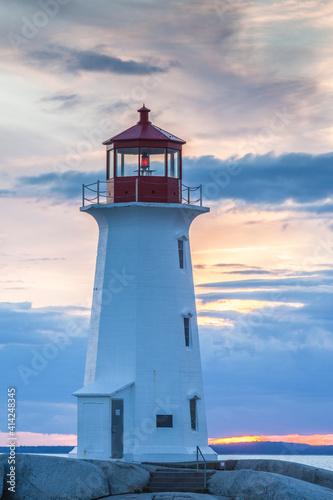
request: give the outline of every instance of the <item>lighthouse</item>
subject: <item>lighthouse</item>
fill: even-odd
[[[182,147],[186,142],[152,124],[149,118],[149,109],[143,106],[139,111],[138,124],[102,143],[106,146],[106,180],[83,187],[81,211],[90,214],[100,227],[89,336],[83,388],[73,394],[77,397],[78,413],[78,458],[120,459],[131,462],[178,462],[195,460],[198,446],[206,460],[216,460],[216,455],[208,445],[201,363],[189,237],[189,227],[196,217],[210,211],[202,205],[201,187],[193,188],[182,185]]]

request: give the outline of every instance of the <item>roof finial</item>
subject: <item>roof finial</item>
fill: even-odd
[[[144,103],[143,102],[143,107],[138,110],[138,111],[140,114],[140,121],[137,123],[142,124],[148,124],[152,123],[149,120],[149,115],[150,109],[146,108]]]

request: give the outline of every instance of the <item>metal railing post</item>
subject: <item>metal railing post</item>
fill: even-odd
[[[138,202],[138,178],[136,178],[136,182],[135,180],[136,184],[135,188],[136,194],[136,202]]]
[[[99,188],[100,182],[98,179],[97,184],[97,204],[99,204],[100,200],[100,190]]]
[[[200,185],[200,206],[202,206],[202,185]]]
[[[82,186],[82,207],[84,207],[84,203],[85,199],[84,194],[84,189],[85,187],[83,183]]]
[[[188,204],[190,204],[190,187],[188,187]]]
[[[201,455],[204,462],[204,488],[206,488],[207,484],[207,467],[206,460],[199,447],[199,446],[196,447],[197,459],[197,470],[199,465],[198,461],[198,457],[199,451]]]

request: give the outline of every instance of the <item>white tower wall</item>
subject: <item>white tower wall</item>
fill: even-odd
[[[207,459],[215,460],[216,456],[208,445],[197,322],[189,240],[189,227],[194,218],[210,209],[191,205],[132,202],[91,206],[80,209],[92,215],[98,223],[100,230],[84,387],[75,393],[78,398],[78,457],[115,458],[115,434],[123,433],[121,454],[124,459],[134,461],[183,461],[195,459],[196,447],[200,447]],[[156,415],[172,415],[172,427],[156,427]],[[196,431],[191,428],[190,398],[197,401]],[[185,346],[184,317],[188,317],[190,325],[190,347]],[[184,269],[180,268],[178,245],[180,238],[184,243]],[[123,413],[123,428],[119,430],[116,417]],[[115,408],[123,403],[123,410]]]

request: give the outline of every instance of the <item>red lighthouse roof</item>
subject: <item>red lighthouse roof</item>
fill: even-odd
[[[112,142],[125,141],[138,140],[161,141],[165,141],[174,142],[185,145],[186,141],[185,141],[162,129],[152,124],[149,120],[149,114],[150,110],[144,106],[137,111],[140,113],[140,119],[138,123],[121,133],[109,139],[102,144],[106,145],[114,143]]]

